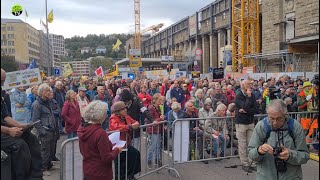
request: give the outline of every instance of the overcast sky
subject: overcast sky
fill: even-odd
[[[83,36],[91,34],[134,33],[134,25],[133,4],[134,0],[48,0],[48,14],[53,8],[54,18],[53,23],[49,24],[49,29],[50,33],[60,34],[66,37],[71,37],[76,35]],[[215,0],[141,0],[141,30],[152,25],[160,23],[164,23],[166,27],[185,17],[189,16]],[[29,17],[26,18],[27,23],[38,29],[41,29],[40,23],[40,19],[45,20],[45,0],[1,0],[1,18],[19,18],[24,21],[25,19],[25,13],[18,17],[11,15],[11,7],[15,4],[20,4],[23,8],[27,10]]]

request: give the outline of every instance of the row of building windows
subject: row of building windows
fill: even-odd
[[[30,47],[39,51],[40,49],[40,47],[35,45],[32,43],[28,42],[28,47]]]
[[[64,48],[64,44],[60,43],[53,43],[53,46],[56,47],[60,47]]]
[[[1,48],[1,54],[15,54],[15,49],[11,48]]]
[[[38,31],[36,29],[36,32],[29,28],[28,29],[28,33],[32,35],[37,37],[38,35]]]
[[[3,31],[7,31],[5,30],[10,31],[14,31],[14,27],[13,26],[9,26],[5,27],[7,26],[2,26],[1,29]]]
[[[30,41],[31,41],[35,43],[39,44],[39,39],[38,38],[34,38],[34,37],[28,35],[29,42]]]
[[[10,46],[14,46],[14,41],[1,40],[1,46],[8,46],[6,45]]]
[[[29,51],[29,55],[39,56],[38,57],[40,56],[40,53],[30,50]]]

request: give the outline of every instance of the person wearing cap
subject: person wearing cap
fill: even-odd
[[[312,91],[311,93],[312,84],[308,81],[307,81],[303,83],[303,90],[299,92],[298,97],[297,95],[298,106],[298,110],[299,112],[303,112],[307,111],[308,102],[312,97]]]
[[[80,109],[81,116],[84,117],[84,112],[86,107],[89,103],[89,101],[87,97],[86,98],[86,93],[87,89],[84,87],[80,86],[78,89],[78,92],[77,99]]]
[[[138,130],[140,125],[139,122],[132,118],[127,112],[127,105],[122,101],[118,101],[113,104],[111,108],[112,115],[111,115],[109,123],[109,131],[120,131],[120,140],[126,141],[126,146],[123,148],[127,148],[127,151],[123,151],[120,155],[120,163],[117,159],[115,162],[115,179],[118,179],[118,166],[120,166],[120,173],[119,175],[121,180],[124,180],[126,176],[126,168],[127,168],[127,175],[128,179],[135,179],[134,175],[141,171],[141,167],[140,152],[132,146],[131,142],[132,142],[132,130]],[[128,167],[126,167],[126,161],[128,162]],[[126,156],[128,158],[127,161]]]

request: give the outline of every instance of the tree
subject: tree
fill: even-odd
[[[2,55],[1,58],[1,68],[5,70],[6,72],[10,72],[19,70],[19,66],[18,62],[15,61],[15,57],[14,56]]]
[[[92,70],[96,70],[98,67],[102,66],[102,68],[104,71],[105,73],[107,69],[108,70],[111,69],[114,64],[111,58],[92,58],[91,61],[91,66]]]

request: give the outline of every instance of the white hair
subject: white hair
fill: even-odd
[[[174,111],[174,109],[179,109],[180,111],[181,107],[180,103],[176,102],[173,102],[171,106],[171,107]]]
[[[64,84],[60,81],[56,81],[55,86],[62,85]]]
[[[203,95],[203,90],[201,89],[197,89],[197,91],[195,93],[195,97],[197,97],[199,93],[202,93]]]
[[[286,97],[284,100],[284,101],[286,104],[290,101],[292,101],[292,98],[290,97]]]
[[[118,88],[116,92],[116,95],[120,95],[121,94],[123,89],[119,88]]]
[[[41,84],[38,88],[38,95],[41,96],[41,94],[44,90],[49,89],[50,89],[50,86],[46,83]]]
[[[226,109],[227,111],[227,108],[225,104],[222,103],[218,105],[215,111],[216,112],[220,111],[218,110]]]
[[[284,115],[288,114],[287,113],[287,106],[283,100],[279,99],[273,99],[275,100],[271,100],[267,108],[267,112],[268,114],[271,110],[275,112],[280,112]]]
[[[90,104],[86,106],[84,113],[84,118],[83,116],[84,121],[89,122],[97,123],[101,123],[102,120],[105,119],[106,114],[108,109],[108,104],[102,101],[98,100],[91,102]]]

